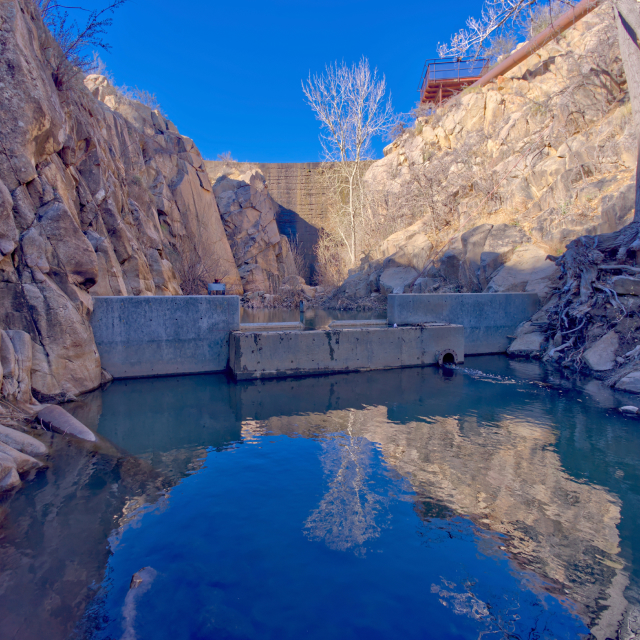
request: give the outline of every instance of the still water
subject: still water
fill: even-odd
[[[386,320],[387,316],[386,311],[345,311],[334,309],[308,309],[301,314],[298,309],[252,309],[241,307],[240,318],[241,323],[263,323],[286,322],[302,322],[306,331],[326,327],[332,320]]]
[[[447,372],[428,368],[234,384],[221,375],[121,381],[68,407],[104,438],[101,452],[79,450],[56,438],[52,466],[0,507],[0,638],[238,639],[555,638],[630,638],[637,625],[640,543],[637,527],[640,514],[640,423],[615,411],[631,399],[592,382],[582,386],[536,364],[483,356],[466,360],[465,367]],[[142,569],[143,582],[130,589],[132,576]]]

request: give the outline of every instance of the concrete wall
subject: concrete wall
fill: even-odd
[[[103,368],[116,378],[139,377],[221,371],[227,369],[229,350],[229,333],[239,328],[239,296],[128,296],[124,297],[95,297],[91,322]]]
[[[388,296],[388,324],[411,325],[427,322],[440,322],[460,324],[464,326],[465,355],[473,355],[505,352],[510,343],[508,336],[512,335],[519,324],[528,319],[539,309],[539,299],[536,293],[464,293],[460,294],[405,294]]]
[[[454,325],[432,327],[347,329],[340,331],[262,332],[249,333],[236,332],[231,335],[230,365],[236,379],[268,378],[397,368],[436,364],[439,352],[446,349],[453,349],[461,360],[464,349],[463,327]]]

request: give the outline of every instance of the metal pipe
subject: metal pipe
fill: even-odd
[[[606,0],[583,0],[563,14],[548,27],[531,40],[527,42],[504,60],[489,71],[473,84],[472,87],[482,87],[499,76],[503,75],[525,60],[543,46],[573,25],[582,18],[602,4]]]

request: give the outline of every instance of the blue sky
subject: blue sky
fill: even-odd
[[[357,61],[363,54],[385,75],[396,111],[407,112],[415,105],[424,59],[436,56],[436,45],[462,26],[470,14],[479,14],[480,0],[397,2],[390,0],[306,0],[247,0],[243,2],[221,2],[161,0],[131,0],[116,12],[107,39],[113,45],[112,53],[99,52],[117,83],[152,91],[180,132],[193,138],[205,158],[214,159],[218,154],[229,150],[237,160],[259,162],[298,162],[319,160],[318,123],[302,97],[301,80],[311,72],[322,71],[325,64],[336,60]],[[88,7],[104,6],[104,2],[89,0],[82,4]],[[381,141],[376,145],[379,155],[385,143]]]

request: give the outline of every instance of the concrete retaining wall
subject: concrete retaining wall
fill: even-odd
[[[261,332],[250,333],[235,332],[231,335],[230,356],[230,365],[236,379],[270,378],[343,372],[388,369],[436,364],[440,352],[446,349],[453,349],[461,362],[464,351],[463,326],[447,325],[431,327],[348,329],[339,331]]]
[[[425,322],[443,322],[464,325],[465,355],[473,355],[505,352],[510,343],[508,336],[512,335],[519,324],[528,319],[539,309],[539,299],[536,293],[464,293],[460,294],[405,294],[388,296],[388,320],[390,325],[413,325]]]
[[[239,329],[239,296],[128,296],[124,297],[95,297],[91,323],[103,367],[116,378],[139,377],[222,371],[228,366],[230,332]]]

